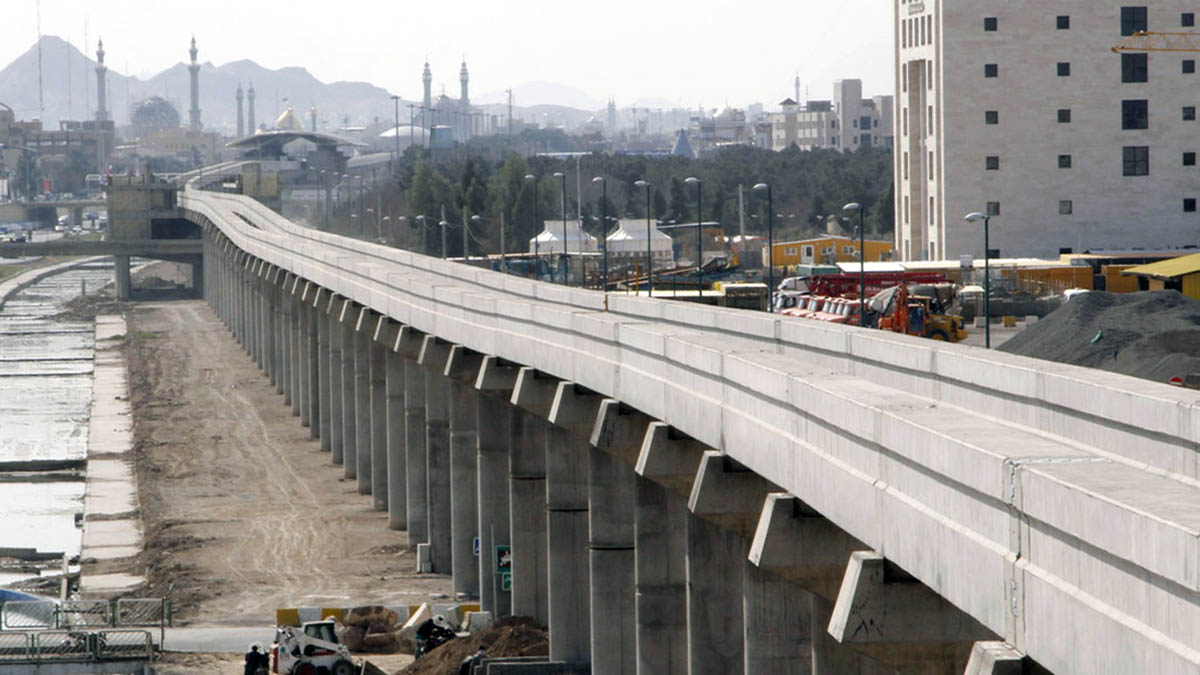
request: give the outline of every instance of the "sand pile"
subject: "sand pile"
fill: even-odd
[[[1000,351],[1064,363],[1086,366],[1162,382],[1174,377],[1184,378],[1190,373],[1200,373],[1200,303],[1173,291],[1149,291],[1140,293],[1118,294],[1091,292],[1077,296],[1000,347]]]
[[[501,620],[465,638],[454,639],[436,648],[401,671],[396,675],[457,675],[460,664],[467,657],[474,654],[481,646],[485,647],[489,656],[498,657],[535,656],[548,654],[548,632],[528,617],[510,617]]]

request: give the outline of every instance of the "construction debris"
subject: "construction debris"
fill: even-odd
[[[402,635],[398,614],[393,610],[380,606],[366,606],[351,609],[336,625],[335,629],[339,641],[354,652],[385,653],[412,653],[414,647],[411,639]]]
[[[1173,378],[1186,379],[1189,374],[1200,373],[1200,302],[1186,297],[1175,291],[1149,291],[1136,293],[1120,294],[1093,292],[1080,294],[999,347],[1000,351],[1053,361],[1090,367],[1166,383]]]
[[[462,661],[483,646],[490,657],[544,656],[549,654],[548,634],[545,628],[538,626],[534,620],[528,617],[509,617],[500,620],[469,636],[453,640],[437,647],[395,675],[456,675]]]

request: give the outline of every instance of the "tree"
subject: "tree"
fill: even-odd
[[[410,225],[421,228],[421,223],[414,216],[422,214],[425,218],[425,233],[418,233],[426,243],[423,252],[428,254],[435,251],[440,255],[442,250],[441,246],[442,228],[437,225],[443,217],[452,225],[458,223],[460,198],[457,187],[427,162],[422,161],[417,164],[414,172],[413,181],[408,191],[408,199],[410,207],[415,213]],[[446,253],[449,255],[449,245]]]
[[[691,218],[689,205],[690,201],[684,182],[677,177],[672,177],[670,190],[671,194],[668,216],[668,219],[673,220],[678,223],[688,222]]]

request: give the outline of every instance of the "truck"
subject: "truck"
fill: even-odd
[[[337,638],[334,622],[330,620],[303,622],[300,626],[279,626],[276,630],[275,640],[270,653],[272,673],[296,675],[353,675],[360,670],[352,661],[350,652]]]

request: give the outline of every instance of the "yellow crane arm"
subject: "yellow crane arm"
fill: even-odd
[[[1121,43],[1111,48],[1114,53],[1131,52],[1200,52],[1200,33],[1168,32],[1151,32],[1139,31],[1128,37]]]

